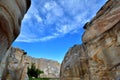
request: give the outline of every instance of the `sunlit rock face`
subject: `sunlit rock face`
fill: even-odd
[[[8,50],[12,43],[16,38],[18,35],[20,31],[21,22],[24,16],[24,15],[27,11],[30,6],[30,0],[0,0],[0,79],[2,78],[3,72],[6,70],[4,70],[6,67],[7,56],[9,55],[11,51],[9,50],[8,52]],[[4,80],[6,79],[1,79]]]
[[[70,48],[65,57],[64,60],[61,65],[61,71],[60,76],[61,74],[60,78],[61,76],[61,80],[80,80],[80,77],[84,76],[82,75],[87,75],[88,73],[88,68],[87,55],[85,49],[86,51],[85,45],[75,45],[71,48]]]
[[[18,48],[13,48],[13,47],[9,49],[7,55],[7,57],[5,57],[6,59],[5,58],[3,62],[5,62],[3,66],[4,66],[4,70],[2,78],[2,80],[27,80],[29,79],[27,73],[27,69],[29,66],[30,68],[32,64],[34,64],[36,68],[40,69],[40,70],[44,71],[44,74],[41,74],[40,77],[49,78],[59,78],[60,68],[60,64],[56,61],[49,60],[45,59],[33,58],[29,56],[27,56],[27,53],[25,51]]]
[[[83,44],[74,46],[69,50],[64,59],[61,66],[61,72],[60,74],[61,80],[119,80],[120,78],[120,1],[118,0],[109,0],[100,10],[93,19],[84,26],[85,30],[82,40],[83,40]]]
[[[27,63],[25,59],[26,57],[26,52],[23,51],[17,48],[10,48],[8,51],[8,56],[7,54],[5,65],[6,65],[3,73],[2,80],[28,80],[27,71],[26,67],[27,69]]]
[[[27,60],[28,58],[29,67],[33,64],[35,64],[36,68],[37,68],[43,71],[44,73],[45,74],[41,74],[40,77],[47,78],[59,78],[60,76],[60,63],[59,63],[56,61],[46,59],[40,58],[36,58],[28,57]]]

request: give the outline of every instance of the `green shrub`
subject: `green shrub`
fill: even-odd
[[[38,78],[39,75],[43,73],[44,73],[44,72],[36,68],[34,64],[32,64],[30,69],[28,66],[28,72],[27,73],[29,77],[30,78],[35,77],[33,78]]]
[[[61,79],[57,79],[47,78],[29,78],[29,80],[59,80]]]

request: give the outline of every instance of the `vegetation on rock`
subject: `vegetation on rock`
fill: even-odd
[[[32,64],[30,69],[28,66],[28,72],[27,73],[29,77],[30,78],[35,77],[33,78],[38,78],[40,75],[41,74],[45,73],[43,71],[36,68],[34,64]]]

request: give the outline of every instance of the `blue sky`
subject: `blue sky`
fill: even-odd
[[[94,17],[96,13],[107,0],[66,0],[32,0],[32,2],[31,6],[29,10],[25,16],[22,22],[21,28],[21,32],[19,36],[13,44],[14,47],[18,47],[25,50],[28,54],[29,55],[38,58],[46,58],[59,61],[60,62],[62,61],[65,55],[69,48],[73,46],[75,44],[80,44],[82,43],[81,38],[84,31],[83,28],[84,24],[90,20]]]

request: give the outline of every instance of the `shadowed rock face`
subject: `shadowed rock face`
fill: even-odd
[[[3,74],[4,71],[5,73],[5,70],[3,69],[5,69],[7,64],[6,63],[7,59],[6,61],[8,55],[10,54],[10,50],[9,52],[8,50],[12,43],[16,38],[19,35],[20,31],[21,22],[25,14],[30,6],[30,2],[31,4],[30,0],[0,0],[0,80],[3,79],[1,80],[6,80],[1,78]]]
[[[2,59],[2,58],[10,46],[13,41],[15,40],[18,35],[20,31],[21,22],[24,16],[24,15],[27,11],[30,6],[30,0],[0,0],[0,63]]]
[[[61,80],[119,80],[120,78],[120,0],[109,0],[100,10],[93,19],[84,26],[85,30],[82,40],[83,40],[83,44],[82,45],[78,45],[71,48],[66,55],[62,63],[61,68],[61,72],[60,74]]]

